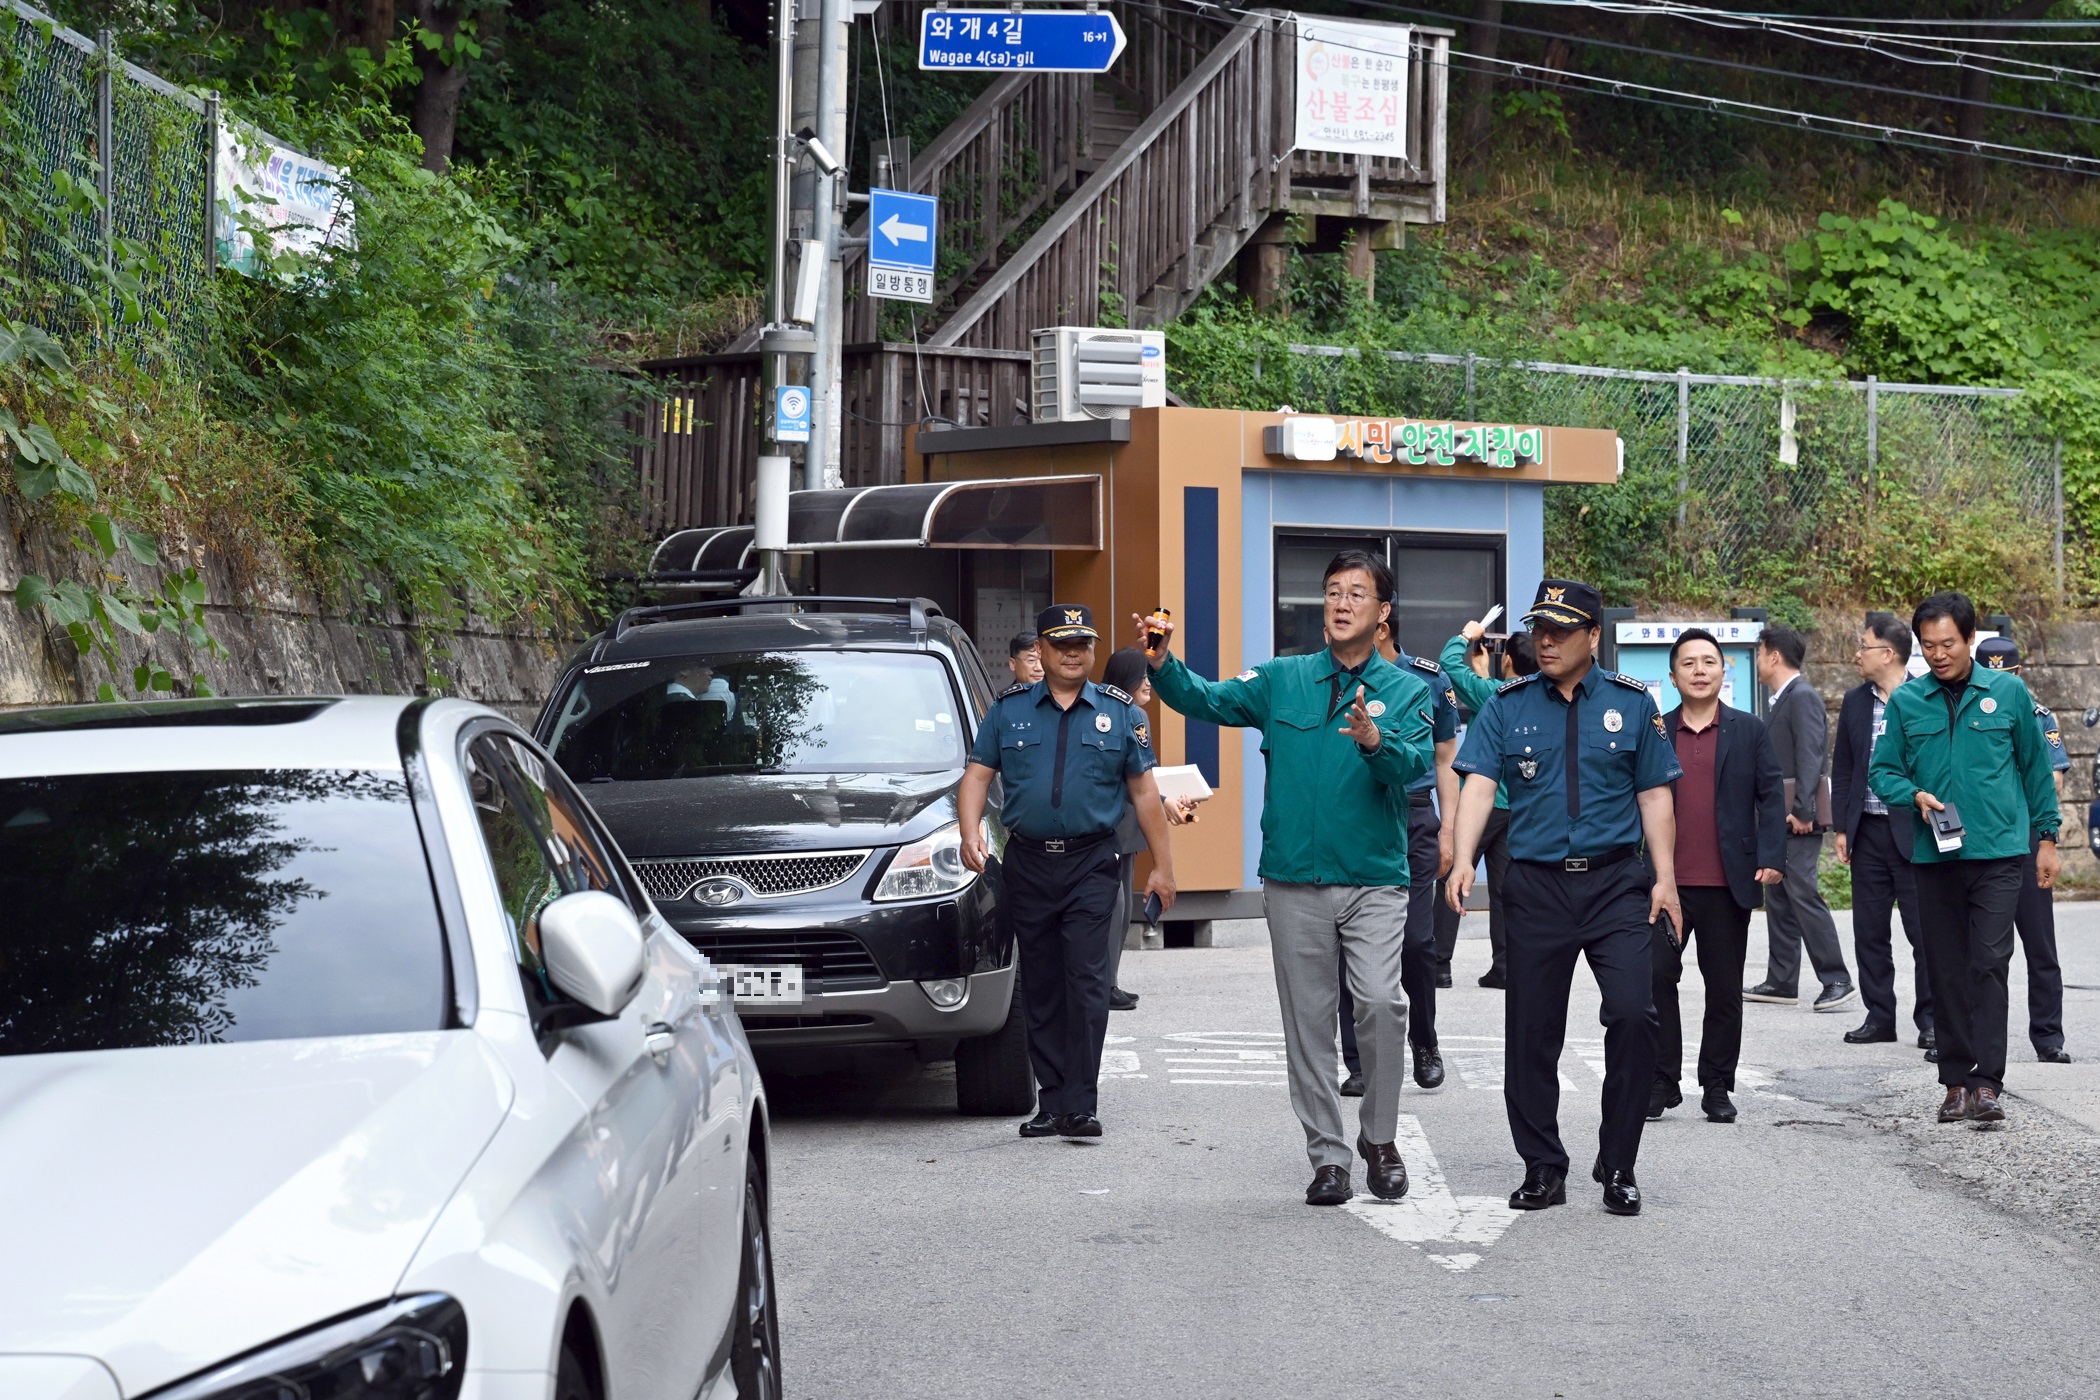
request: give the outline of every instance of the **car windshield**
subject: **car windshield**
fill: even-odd
[[[0,1055],[433,1030],[446,1026],[449,1000],[445,947],[414,811],[401,775],[336,769],[110,773],[0,779]]]
[[[941,660],[917,653],[800,651],[611,663],[585,668],[560,704],[549,745],[558,763],[575,780],[651,781],[737,772],[933,772],[963,766],[965,741],[955,694]]]

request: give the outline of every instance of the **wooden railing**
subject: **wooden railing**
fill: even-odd
[[[1045,211],[1067,197],[1112,151],[1113,138],[1097,138],[1093,120],[1097,85],[1143,117],[1174,91],[1230,26],[1197,13],[1135,4],[1112,6],[1130,41],[1113,75],[1017,74],[998,77],[926,150],[912,154],[906,189],[939,197],[940,261],[934,299],[925,324],[937,326],[954,301],[1000,265],[1003,251]],[[884,302],[866,296],[865,213],[849,227],[843,258],[846,291],[846,340],[871,341],[880,338]],[[902,8],[900,21],[916,26],[921,3]]]
[[[1443,117],[1449,36],[1418,32],[1410,60],[1410,150],[1404,158],[1294,152],[1295,22],[1284,12],[1246,12],[1182,85],[1158,107],[1111,161],[1064,203],[930,338],[937,345],[1020,346],[1035,327],[1062,324],[1159,325],[1179,314],[1268,214],[1289,209],[1292,182],[1351,187],[1357,213],[1368,214],[1371,187],[1420,186],[1437,219],[1442,215]]]
[[[647,362],[640,369],[655,380],[662,400],[646,405],[629,420],[651,531],[751,522],[756,459],[760,452],[762,391],[759,354],[732,353]],[[906,431],[920,421],[974,426],[1004,426],[1029,420],[1029,356],[1024,352],[966,348],[932,349],[893,342],[845,346],[842,356],[843,429],[840,454],[847,486],[894,484],[907,480]]]

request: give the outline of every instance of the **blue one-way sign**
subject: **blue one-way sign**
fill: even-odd
[[[934,196],[873,188],[869,192],[868,290],[872,297],[932,302],[936,246],[938,200]]]
[[[1124,49],[1127,40],[1113,15],[1105,11],[1060,11],[969,10],[927,8],[922,14],[920,69],[1105,73]]]

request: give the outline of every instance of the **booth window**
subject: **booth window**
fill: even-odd
[[[1466,623],[1505,600],[1505,539],[1502,535],[1413,531],[1369,532],[1279,531],[1275,538],[1275,655],[1314,653],[1324,645],[1322,574],[1336,553],[1356,548],[1384,561],[1395,577],[1394,622],[1401,647],[1411,654],[1435,657],[1444,643]]]

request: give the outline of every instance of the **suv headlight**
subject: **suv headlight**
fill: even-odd
[[[145,1400],[451,1400],[460,1393],[465,1371],[467,1328],[463,1307],[448,1295],[429,1293],[393,1301],[276,1343],[190,1379],[151,1393]]]
[[[872,897],[878,902],[923,898],[953,893],[967,887],[978,877],[964,865],[960,853],[960,829],[958,824],[951,824],[898,851]]]

